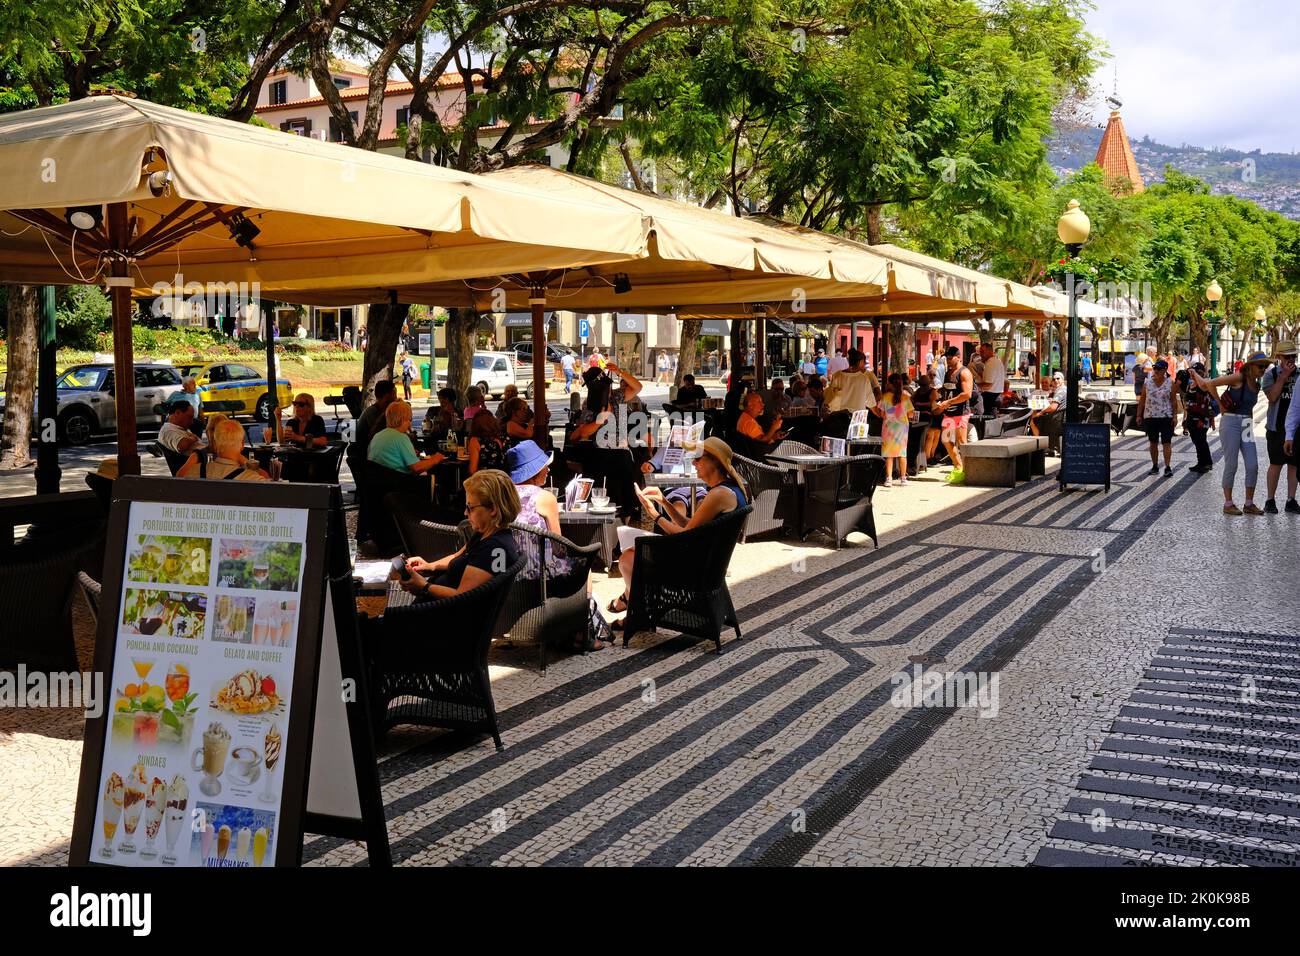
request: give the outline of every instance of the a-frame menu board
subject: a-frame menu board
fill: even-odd
[[[103,716],[87,722],[70,862],[140,867],[292,867],[301,863],[303,832],[329,833],[366,841],[372,864],[390,862],[370,727],[349,562],[337,485],[125,477],[116,481],[109,527],[96,653],[112,701]]]

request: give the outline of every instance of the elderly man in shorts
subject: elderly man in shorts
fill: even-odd
[[[956,347],[949,347],[945,353],[947,375],[945,379],[944,394],[950,396],[933,404],[933,411],[942,413],[941,426],[941,439],[954,466],[948,477],[949,482],[956,484],[964,481],[964,469],[960,448],[966,443],[970,416],[970,404],[974,387],[974,375],[961,363],[960,352]]]

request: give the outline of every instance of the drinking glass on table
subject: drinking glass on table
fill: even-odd
[[[591,495],[591,502],[594,508],[599,509],[604,509],[608,504],[609,498],[605,485],[593,488]]]

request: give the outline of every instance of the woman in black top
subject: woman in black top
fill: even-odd
[[[489,411],[483,410],[476,414],[470,424],[470,438],[467,445],[470,471],[471,475],[483,470],[504,468],[507,446],[500,434],[500,425],[495,415]]]
[[[617,406],[635,398],[641,390],[642,383],[628,372],[608,362],[605,369],[589,368],[582,374],[587,390],[587,399],[578,425],[573,429],[565,446],[566,457],[571,454],[581,463],[585,474],[604,481],[610,499],[618,508],[620,517],[627,521],[638,521],[642,508],[635,489],[641,480],[639,465],[628,446],[625,415],[621,420]],[[621,391],[614,389],[614,376],[621,380]]]
[[[324,447],[328,443],[324,419],[316,413],[314,396],[305,392],[299,394],[293,399],[291,416],[285,421],[282,431],[282,441],[289,444],[296,444],[308,449]],[[265,440],[272,441],[272,428],[268,426],[265,435]]]
[[[410,577],[402,586],[425,600],[451,597],[487,583],[493,576],[510,568],[518,558],[518,549],[510,527],[520,512],[520,499],[508,475],[499,470],[483,470],[473,474],[463,483],[466,494],[466,515],[473,532],[466,545],[453,554],[433,562],[417,557],[408,558],[407,565]]]

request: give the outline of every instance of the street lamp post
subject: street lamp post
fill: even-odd
[[[1079,360],[1080,336],[1075,275],[1072,269],[1066,275],[1069,304],[1067,393],[1066,421],[1072,423],[1079,422],[1079,391],[1080,373]],[[1072,261],[1077,257],[1090,232],[1090,221],[1081,209],[1077,200],[1071,200],[1066,210],[1057,221],[1058,236],[1067,249]]]
[[[1219,335],[1219,328],[1220,316],[1218,312],[1218,303],[1222,297],[1223,291],[1215,279],[1206,289],[1206,296],[1211,305],[1210,328],[1211,347],[1210,366],[1210,377],[1215,379],[1218,375]]]
[[[1256,341],[1256,350],[1263,350],[1263,337],[1266,331],[1266,325],[1267,315],[1265,310],[1262,305],[1256,307],[1254,312]]]

